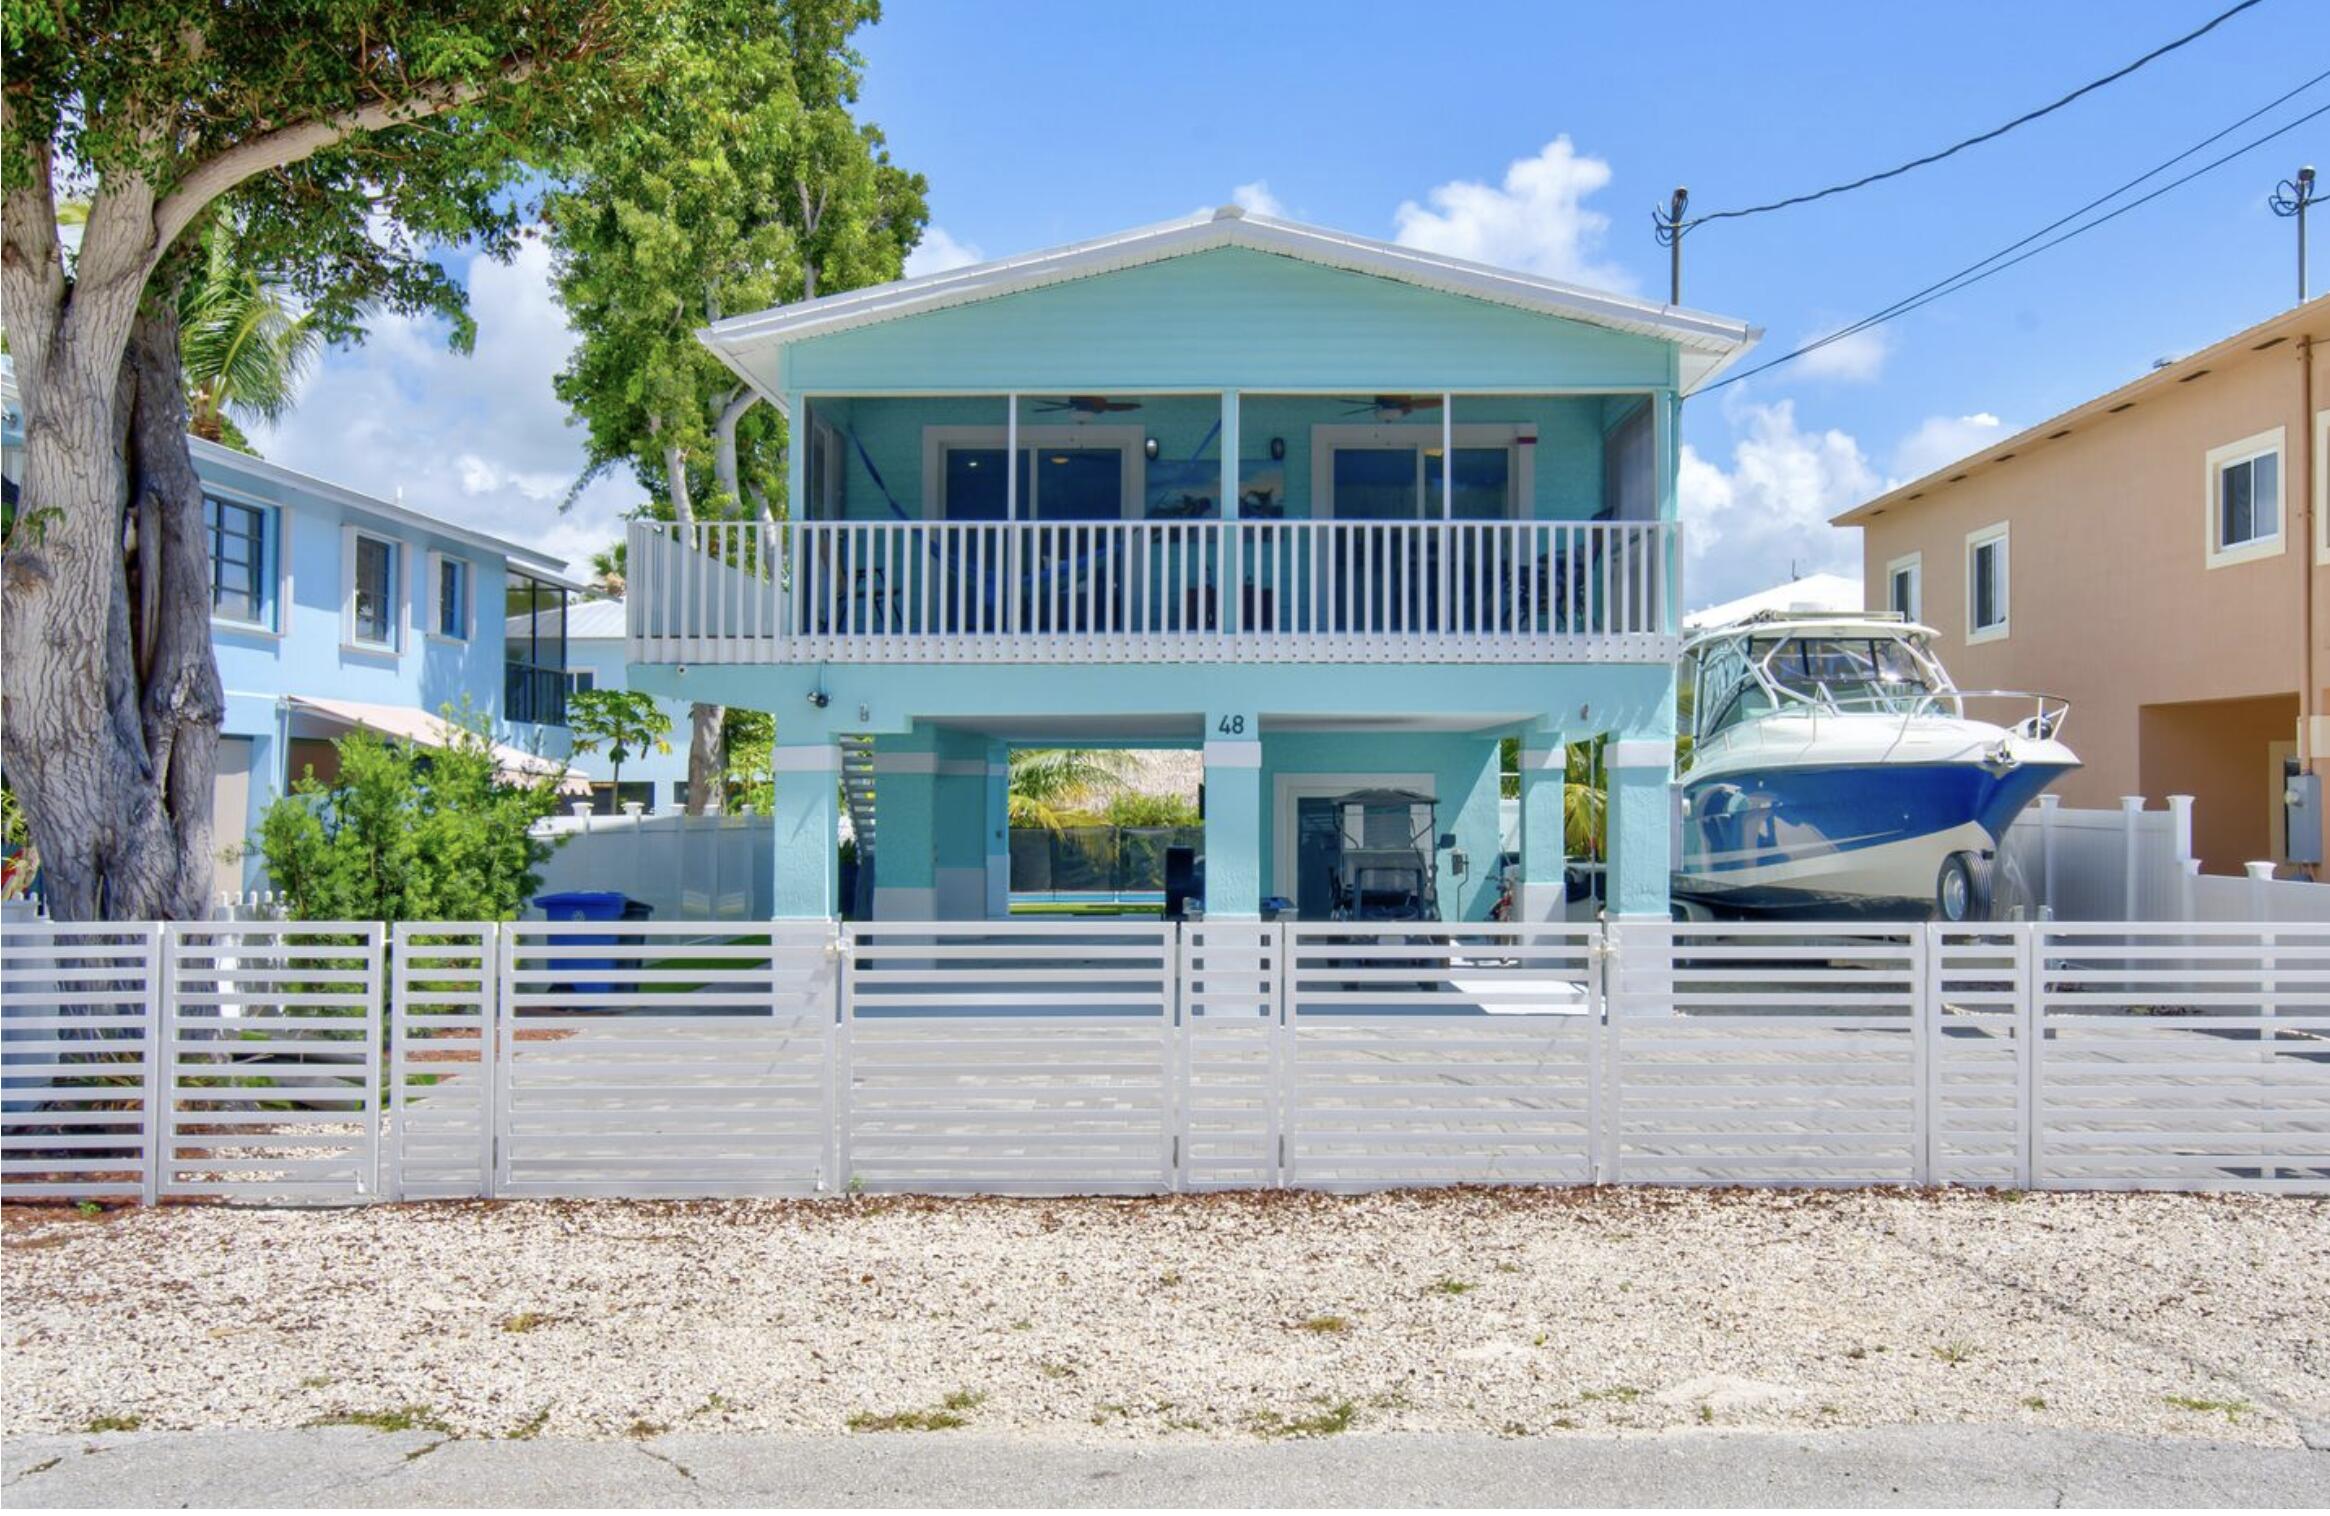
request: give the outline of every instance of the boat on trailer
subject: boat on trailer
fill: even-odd
[[[1999,849],[2008,826],[2050,783],[2079,763],[2059,737],[2070,707],[2060,698],[2026,692],[1958,689],[1935,655],[1933,630],[1893,614],[1765,612],[1697,635],[1685,646],[1684,673],[1692,699],[1692,744],[1682,779],[1679,862],[1672,886],[1679,912],[1690,918],[1840,918],[1982,921],[1998,906]]]

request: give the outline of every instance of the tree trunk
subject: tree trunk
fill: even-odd
[[[109,344],[92,333],[98,299],[122,299],[121,290],[83,285],[67,296],[78,309],[27,310],[15,299],[8,313],[12,334],[29,318],[53,321],[41,385],[29,386],[23,505],[9,548],[0,605],[9,671],[0,705],[0,760],[27,813],[51,916],[60,921],[207,917],[212,864],[211,799],[223,693],[210,648],[208,560],[199,486],[188,453],[175,321],[164,299],[133,315],[102,379],[93,359]]]

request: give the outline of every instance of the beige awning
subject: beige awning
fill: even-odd
[[[455,727],[442,716],[415,708],[313,697],[286,696],[289,707],[335,722],[429,747],[447,746]],[[493,742],[492,747],[501,777],[514,783],[529,783],[547,775],[558,776],[560,793],[587,797],[591,792],[589,779],[559,760],[528,752],[506,743]]]

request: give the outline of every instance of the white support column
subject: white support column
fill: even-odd
[[[1442,396],[1442,454],[1441,459],[1443,520],[1453,519],[1453,395],[1445,392]]]
[[[2123,921],[2136,921],[2140,897],[2139,883],[2140,829],[2144,805],[2144,796],[2121,796],[2123,836]]]
[[[1006,454],[1004,461],[1007,501],[1007,521],[1019,520],[1020,506],[1017,478],[1019,398],[1016,392],[1007,395]]]
[[[1525,737],[1519,756],[1519,799],[1520,803],[1519,880],[1515,898],[1515,920],[1531,922],[1557,922],[1566,918],[1566,849],[1564,792],[1567,748],[1557,737]]]
[[[1002,743],[990,743],[986,763],[985,818],[987,837],[985,897],[987,919],[1002,920],[1009,918],[1010,858],[1009,795],[1009,750]]]
[[[1225,523],[1235,523],[1239,516],[1240,391],[1226,388],[1221,395],[1220,445],[1221,449],[1221,517]],[[1221,582],[1217,588],[1217,627],[1228,634],[1243,631],[1243,559],[1239,527],[1226,525],[1223,557],[1217,572]]]

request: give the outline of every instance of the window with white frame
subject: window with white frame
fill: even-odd
[[[1911,623],[1922,620],[1922,553],[1913,553],[1891,560],[1887,569],[1886,608]]]
[[[2283,546],[2282,427],[2209,450],[2206,459],[2207,564],[2214,568],[2281,553]]]
[[[268,624],[272,607],[271,581],[274,554],[270,550],[274,510],[206,494],[203,499],[211,577],[212,614],[216,619],[256,626]]]
[[[1523,425],[1466,423],[1453,427],[1451,438],[1437,422],[1315,426],[1312,430],[1314,511],[1321,516],[1363,520],[1499,520],[1525,515],[1531,494],[1530,467],[1534,429]],[[1444,509],[1444,483],[1450,490]],[[1443,451],[1453,440],[1453,454]]]
[[[1142,512],[1142,428],[1121,426],[1019,427],[1013,477],[1006,472],[1007,431],[1002,427],[932,427],[924,430],[925,510],[932,517],[957,521],[1000,521],[1006,519],[1016,492],[1017,519],[1031,521],[1105,521],[1137,518]]]
[[[374,649],[394,650],[398,646],[396,605],[399,597],[399,545],[393,540],[351,528],[347,538],[347,638],[353,645]]]
[[[470,566],[467,560],[454,555],[432,552],[429,561],[431,603],[429,625],[432,635],[445,640],[466,641],[470,636],[472,624],[472,604]]]
[[[2010,600],[2009,533],[2007,525],[2002,523],[1969,534],[1967,541],[1966,574],[1966,640],[1973,643],[2006,637],[2009,628]]]

